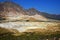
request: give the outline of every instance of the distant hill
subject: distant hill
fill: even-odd
[[[46,18],[51,19],[60,20],[60,15],[52,14],[47,13],[45,12],[41,12],[35,9],[35,8],[31,8],[26,11],[29,12],[28,15],[35,15],[36,14],[41,15]]]
[[[54,15],[56,14],[52,15],[54,14],[50,14],[43,12],[41,12],[35,9],[36,8],[31,8],[27,9],[27,10],[17,4],[13,2],[1,2],[0,5],[0,20],[3,20],[1,19],[6,20],[22,20],[20,19],[26,20],[24,19],[29,20],[31,20],[28,18],[32,17],[31,18],[42,21],[47,21],[54,20],[52,21],[60,20],[60,15]]]

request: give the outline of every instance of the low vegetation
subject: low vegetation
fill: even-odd
[[[0,28],[0,40],[47,40],[48,39],[53,40],[55,37],[56,39],[57,40],[60,38],[60,31],[54,31],[48,30],[44,30],[41,32],[35,31],[31,32],[27,32],[19,33],[22,35],[15,36],[17,35],[12,35],[13,33],[6,29],[2,28]],[[60,25],[59,24],[56,26],[53,27],[59,27],[60,29]],[[39,29],[39,31],[40,31],[40,30]],[[44,31],[44,32],[43,33],[43,31]]]

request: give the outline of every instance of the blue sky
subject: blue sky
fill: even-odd
[[[60,14],[60,0],[11,0],[14,2],[20,5],[24,8],[26,9],[30,8],[34,8],[42,12],[46,12],[52,14]],[[0,1],[1,1],[2,0],[0,0]]]

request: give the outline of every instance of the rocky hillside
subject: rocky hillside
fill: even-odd
[[[29,20],[31,20],[28,18],[32,18],[37,20],[35,21],[46,21],[55,20],[59,20],[59,18],[60,20],[59,15],[54,15],[42,12],[39,11],[34,8],[31,8],[27,10],[15,3],[11,2],[1,2],[0,5],[0,20],[3,20],[1,19],[10,21],[13,20],[26,20],[24,21]]]
[[[41,12],[33,8],[31,8],[27,10],[18,5],[19,4],[13,3],[13,2],[2,2],[0,3],[0,27],[2,27],[2,28],[7,28],[7,29],[14,29],[15,31],[18,30],[19,32],[23,32],[26,31],[27,29],[36,29],[36,28],[41,28],[42,29],[42,28],[45,28],[48,27],[48,24],[50,26],[50,25],[53,26],[53,25],[58,25],[58,23],[55,23],[57,20],[51,18],[50,17],[53,17],[46,13]],[[49,21],[52,21],[52,22],[49,22]],[[59,20],[58,22],[60,22]],[[54,21],[56,21],[54,22]],[[17,29],[15,30],[15,29]],[[49,17],[48,16],[49,16]],[[59,23],[60,24],[60,23]],[[13,30],[12,31],[13,31]]]

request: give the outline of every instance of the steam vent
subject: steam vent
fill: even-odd
[[[50,14],[43,12],[36,10],[38,9],[32,8],[26,9],[17,4],[13,2],[0,2],[0,40],[60,40],[60,15]]]

